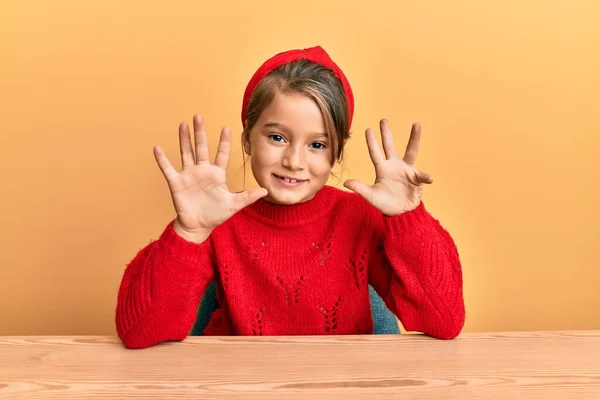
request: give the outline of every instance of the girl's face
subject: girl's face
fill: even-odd
[[[249,135],[249,139],[244,145],[246,153],[251,155],[251,168],[254,176],[259,185],[269,191],[265,199],[273,203],[289,205],[309,201],[326,183],[332,170],[328,137],[326,132],[324,120],[316,103],[308,97],[298,94],[284,94],[278,93],[268,107],[264,109]]]

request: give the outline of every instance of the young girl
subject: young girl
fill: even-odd
[[[194,147],[186,123],[178,127],[183,170],[178,173],[158,146],[153,153],[170,189],[176,215],[159,238],[141,250],[126,268],[118,295],[116,326],[119,337],[127,348],[143,348],[167,341],[182,341],[195,323],[199,302],[208,284],[215,279],[220,307],[212,316],[204,335],[277,335],[368,334],[373,328],[368,288],[371,284],[407,330],[422,332],[435,338],[450,339],[459,335],[465,320],[461,264],[452,237],[426,210],[421,200],[422,185],[432,183],[432,178],[415,167],[420,137],[420,125],[414,124],[403,159],[398,155],[387,120],[380,121],[383,153],[372,130],[366,130],[366,140],[377,177],[373,186],[350,179],[343,184],[351,193],[325,185],[336,161],[341,159],[353,116],[354,103],[352,90],[343,72],[321,47],[283,52],[270,58],[255,72],[245,91],[242,104],[243,150],[250,158],[252,172],[260,187],[234,194],[226,187],[226,171],[231,149],[231,131],[223,127],[214,164],[210,164],[207,135],[202,117],[194,116]]]

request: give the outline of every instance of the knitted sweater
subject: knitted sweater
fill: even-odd
[[[369,282],[407,330],[418,331],[439,339],[455,338],[463,328],[465,317],[461,264],[453,239],[441,225],[426,210],[422,201],[416,209],[397,216],[385,216],[357,194],[325,186],[310,201],[290,206],[273,204],[261,199],[242,210],[214,230],[203,244],[190,243],[175,233],[170,222],[160,237],[143,248],[127,266],[119,289],[116,313],[116,326],[119,337],[127,348],[143,348],[167,341],[181,341],[188,335],[196,319],[197,309],[204,291],[211,280],[217,281],[217,295],[221,308],[213,314],[204,335],[280,335],[369,334],[373,328],[368,289]]]

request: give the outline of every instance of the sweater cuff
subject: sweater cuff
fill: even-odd
[[[210,237],[202,243],[199,244],[188,241],[176,233],[173,227],[174,220],[169,223],[164,231],[161,235],[158,241],[161,248],[162,248],[174,257],[185,263],[196,262],[199,256],[206,253],[210,248]]]
[[[387,230],[393,233],[400,233],[408,231],[420,230],[420,228],[429,225],[431,222],[432,217],[426,210],[423,202],[421,201],[415,209],[395,216],[385,216],[384,219]]]

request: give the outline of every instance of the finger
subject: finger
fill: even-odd
[[[194,134],[196,154],[196,160],[197,164],[209,163],[209,153],[208,140],[205,128],[204,120],[201,116],[195,115],[194,118]]]
[[[159,167],[161,170],[167,181],[167,182],[171,182],[175,178],[176,178],[178,174],[169,161],[163,150],[159,146],[155,146],[153,149],[154,156],[157,162]]]
[[[355,179],[351,179],[344,182],[344,187],[345,187],[360,195],[372,205],[372,200],[373,190],[372,186],[366,184]]]
[[[233,207],[233,211],[236,212],[242,209],[268,194],[267,190],[263,188],[253,188],[237,194],[234,196]]]
[[[229,127],[224,127],[221,132],[220,140],[217,152],[215,159],[215,165],[225,169],[227,168],[229,162],[231,150],[231,133]]]
[[[416,171],[416,175],[417,181],[421,184],[429,184],[433,183],[433,177],[430,175],[424,172],[420,171]]]
[[[405,154],[403,158],[406,164],[414,166],[416,162],[418,153],[421,134],[421,127],[419,123],[416,123],[412,125],[410,137],[408,142],[406,148]]]
[[[380,121],[380,128],[382,140],[383,148],[387,159],[398,158],[393,136],[390,128],[389,123],[385,118]]]
[[[375,167],[385,160],[383,153],[378,143],[372,130],[369,127],[366,131],[366,138],[367,144],[369,151],[370,157]]]
[[[182,122],[179,126],[179,139],[182,167],[184,169],[191,166],[195,165],[195,156],[193,151],[189,129],[188,124]]]

